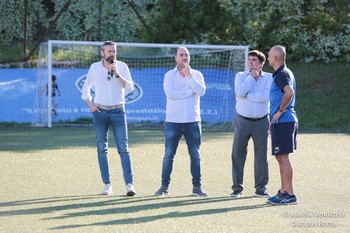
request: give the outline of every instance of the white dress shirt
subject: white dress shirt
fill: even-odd
[[[102,59],[101,61],[93,63],[90,67],[84,84],[82,88],[82,93],[81,98],[84,100],[88,99],[91,101],[92,99],[90,87],[94,86],[95,97],[94,98],[94,103],[96,103],[107,106],[113,106],[125,103],[125,90],[128,94],[133,91],[134,85],[133,81],[131,77],[129,69],[126,63],[120,61],[116,61],[115,63],[117,70],[121,76],[125,79],[126,83],[125,88],[123,88],[119,80],[114,76],[108,81],[108,72],[107,68],[103,66]]]
[[[206,89],[203,74],[197,70],[191,69],[192,78],[185,78],[181,76],[176,66],[175,68],[167,72],[164,77],[164,81],[163,85],[165,94],[167,98],[166,111],[166,117],[165,121],[175,123],[182,123],[197,122],[201,121],[200,110],[200,96],[204,96]]]
[[[248,70],[243,72],[238,72],[235,77],[235,82],[236,106],[236,110],[238,114],[244,117],[255,118],[259,118],[263,117],[269,113],[269,96],[271,84],[273,80],[271,73],[261,72],[260,77],[256,80],[250,75]]]

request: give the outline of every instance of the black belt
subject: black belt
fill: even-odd
[[[238,113],[239,116],[247,120],[253,121],[257,121],[265,118],[269,115],[266,115],[260,118],[253,118],[245,117],[239,114]]]

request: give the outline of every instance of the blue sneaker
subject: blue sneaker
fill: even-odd
[[[154,195],[157,196],[161,196],[161,197],[170,195],[170,193],[168,187],[168,186],[161,185],[161,186],[158,191],[156,191]]]
[[[279,189],[276,195],[269,198],[266,200],[269,202],[274,201],[272,200],[278,199],[282,196],[284,195],[280,192],[280,191]]]
[[[284,192],[281,196],[280,192],[275,196],[276,197],[267,201],[272,204],[279,204],[283,205],[288,204],[297,204],[297,199],[295,195],[290,195],[286,192]]]
[[[201,186],[195,186],[193,187],[193,191],[191,195],[191,196],[206,197],[209,195],[204,191],[202,190]]]

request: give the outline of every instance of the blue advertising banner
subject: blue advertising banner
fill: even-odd
[[[32,120],[32,110],[35,99],[36,89],[36,75],[37,69],[0,69],[0,101],[1,105],[0,112],[0,122],[18,122],[16,123],[31,122]]]
[[[19,123],[28,122],[32,122],[37,110],[34,108],[36,97],[38,90],[36,76],[37,78],[37,69],[0,69],[0,102],[3,106],[0,110],[0,122],[15,122]],[[145,69],[130,69],[131,74],[135,84],[135,89],[133,93],[129,93],[126,97],[126,107],[128,122],[132,123],[145,122],[157,123],[165,121],[165,114],[166,98],[163,89],[163,78],[168,69],[156,68],[149,68]],[[216,123],[231,122],[235,115],[234,80],[234,71],[207,69],[202,69],[207,88],[206,94],[201,99],[201,111],[202,121],[208,123]],[[91,114],[89,109],[85,103],[81,98],[81,89],[86,77],[88,69],[69,68],[64,69],[53,69],[52,73],[56,75],[57,79],[57,83],[61,93],[58,97],[57,115],[52,118],[53,122],[61,120],[73,121],[80,118],[90,118]]]

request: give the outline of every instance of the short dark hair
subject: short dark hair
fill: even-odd
[[[52,75],[52,80],[56,80],[56,76],[54,75]]]
[[[257,50],[253,50],[249,52],[248,55],[249,56],[253,56],[258,57],[258,58],[261,63],[265,63],[266,59],[265,55],[261,52]]]
[[[104,49],[105,46],[107,46],[111,45],[116,46],[116,43],[112,41],[105,41],[103,44],[101,49]]]

